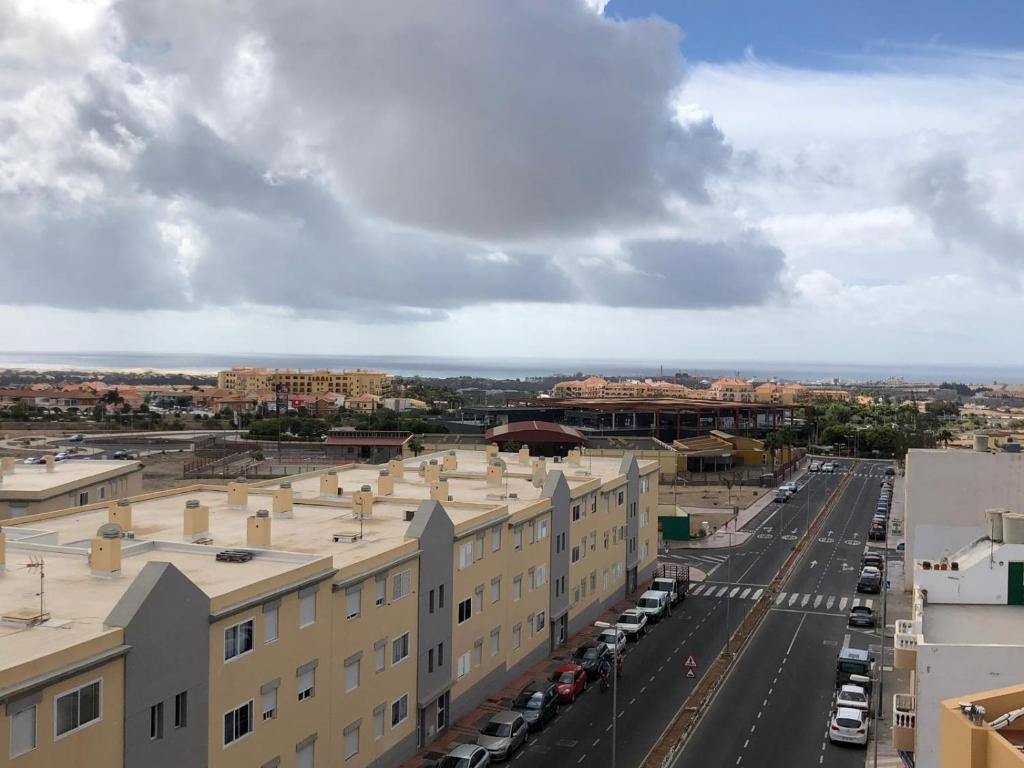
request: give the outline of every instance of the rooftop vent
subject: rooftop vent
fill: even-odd
[[[115,523],[106,523],[108,524],[101,525],[97,532],[97,537],[105,539],[120,539],[122,536],[122,531],[121,526]]]
[[[262,510],[257,510],[256,515],[257,518],[269,518],[270,514],[268,510],[264,509],[260,509]]]
[[[405,522],[411,522],[415,515],[415,510],[404,510],[404,518]]]
[[[251,561],[253,558],[253,553],[247,550],[229,549],[221,551],[216,554],[216,561],[221,562],[242,563]]]
[[[289,489],[293,486],[292,485],[290,481],[284,481],[280,483],[280,488],[285,489]]]
[[[199,500],[195,499],[191,499],[186,501],[185,506],[186,509],[194,509],[199,508],[200,504]]]
[[[360,490],[364,492],[368,492],[372,491],[372,489],[370,485],[362,485]]]
[[[361,535],[356,532],[340,532],[332,535],[333,543],[354,543],[360,539]]]

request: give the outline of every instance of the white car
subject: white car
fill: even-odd
[[[796,481],[790,481],[779,487],[788,490],[792,494],[796,494],[800,487]]]
[[[817,461],[812,461],[809,466],[808,469],[809,472],[818,472],[821,468],[821,464]]]
[[[821,472],[831,473],[835,471],[835,464],[831,462],[826,462],[821,465]]]
[[[637,602],[637,609],[644,613],[650,623],[657,623],[668,614],[670,598],[669,592],[649,590],[643,593]]]
[[[869,698],[864,688],[859,685],[848,684],[841,686],[836,695],[836,708],[848,708],[860,710],[866,712],[869,710],[870,702]]]
[[[627,639],[625,634],[622,630],[614,628],[606,628],[597,636],[597,641],[602,643],[609,647],[614,649],[617,655],[622,655],[625,651]]]
[[[626,609],[621,613],[616,622],[615,627],[625,633],[627,639],[637,640],[646,633],[647,617],[643,612],[638,609]]]
[[[67,452],[62,451],[54,455],[54,461],[63,461],[69,459],[71,454]]]
[[[867,712],[857,709],[846,707],[837,707],[831,719],[828,736],[831,743],[848,743],[866,746],[868,738],[868,727],[869,721]]]

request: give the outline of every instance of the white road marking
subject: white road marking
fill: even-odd
[[[787,592],[780,592],[775,602],[776,605],[780,605],[786,597]]]
[[[764,590],[763,589],[759,589],[752,595],[752,599],[755,600],[759,599],[762,594],[763,594]]]
[[[839,606],[839,610],[841,611],[845,610],[848,600],[848,598],[844,597],[840,600]]]
[[[727,592],[729,588],[726,586],[727,587],[722,587],[717,593],[714,597],[720,598]]]
[[[865,599],[864,604],[867,608],[872,608],[873,604],[873,600],[871,599]]]
[[[799,593],[793,593],[790,597],[788,604],[789,606],[793,606],[796,601],[799,597]]]
[[[859,606],[861,602],[860,598],[856,598],[852,600],[851,608],[857,607]]]
[[[740,595],[740,599],[746,599],[747,595],[751,592],[751,588],[745,588]]]
[[[823,600],[823,596],[821,595],[816,595],[813,603],[813,607],[816,609],[819,607]]]
[[[835,601],[835,597],[830,595],[827,599],[826,604],[826,609],[831,609]]]
[[[735,597],[735,595],[739,592],[740,588],[738,587],[734,587],[729,593],[729,597],[730,599]]]
[[[695,596],[700,594],[703,589],[704,589],[706,585],[702,584],[700,584],[692,590],[690,594]]]
[[[801,608],[805,607],[808,603],[810,601],[811,595],[809,594],[804,594],[801,601]]]

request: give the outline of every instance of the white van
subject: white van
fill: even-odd
[[[643,593],[637,602],[637,609],[646,615],[649,622],[657,622],[668,613],[670,601],[670,597],[669,593],[662,591],[648,590]]]

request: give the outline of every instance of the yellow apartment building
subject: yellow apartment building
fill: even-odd
[[[577,452],[559,463],[521,453],[500,455],[494,445],[485,451],[448,451],[378,466],[354,465],[271,483],[195,486],[19,518],[0,532],[0,753],[10,766],[241,766],[320,768],[399,765],[466,713],[650,576],[655,560],[658,462],[589,456],[585,470]],[[40,568],[46,572],[40,600]]]
[[[941,702],[941,768],[1024,768],[1024,719],[1019,718],[1024,709],[1024,684],[950,699]]]
[[[81,505],[112,500],[139,493],[142,487],[142,464],[136,461],[92,460],[67,460],[56,463],[50,455],[44,465],[26,465],[14,457],[0,457],[0,521]]]
[[[274,390],[279,386],[287,386],[290,395],[311,395],[329,392],[340,393],[349,398],[367,394],[382,398],[391,394],[392,376],[384,372],[365,369],[355,369],[337,372],[325,369],[306,371],[243,367],[238,367],[218,372],[218,388],[235,391],[252,392],[263,390]]]

